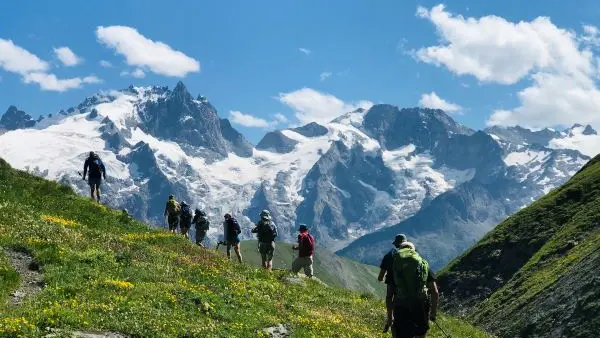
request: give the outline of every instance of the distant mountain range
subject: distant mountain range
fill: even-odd
[[[476,131],[459,124],[441,110],[416,108],[400,109],[392,105],[378,104],[367,110],[361,109],[344,114],[326,124],[311,123],[300,127],[268,132],[255,147],[225,119],[218,116],[216,108],[203,96],[193,97],[181,82],[172,90],[167,87],[135,87],[98,94],[69,109],[38,120],[12,106],[0,119],[0,155],[13,166],[71,186],[87,195],[87,187],[78,174],[90,149],[98,152],[108,167],[109,178],[104,187],[104,202],[114,207],[127,209],[137,217],[163,227],[164,200],[171,193],[207,211],[214,225],[208,235],[213,240],[221,234],[220,223],[225,212],[232,212],[243,225],[243,238],[253,238],[249,228],[262,209],[270,209],[284,239],[293,242],[299,222],[307,223],[322,246],[353,259],[370,264],[377,263],[397,232],[406,232],[437,269],[477,241],[500,221],[566,181],[590,158],[576,149],[598,136],[591,127],[576,125],[564,131],[545,130],[533,131],[521,127],[497,128]]]

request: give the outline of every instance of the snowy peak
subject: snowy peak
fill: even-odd
[[[36,122],[30,115],[18,109],[14,106],[10,106],[7,110],[5,114],[0,118],[0,129],[11,130],[15,130],[25,128],[29,128],[34,126]]]

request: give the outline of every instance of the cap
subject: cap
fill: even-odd
[[[405,235],[403,234],[400,234],[396,235],[394,240],[393,243],[394,245],[398,245],[406,241],[407,239]]]
[[[304,231],[308,231],[308,226],[307,228],[306,224],[300,224],[299,230],[298,231],[302,232]]]

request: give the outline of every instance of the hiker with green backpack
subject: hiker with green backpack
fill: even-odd
[[[417,253],[413,244],[409,242],[402,242],[394,255],[392,268],[394,284],[394,304],[392,333],[394,338],[424,338],[429,329],[429,320],[436,322],[436,317],[439,298],[439,294],[435,280],[435,276],[431,270],[428,262]]]
[[[181,208],[179,204],[175,199],[173,195],[169,195],[169,197],[165,207],[164,216],[167,217],[168,227],[170,232],[175,233],[177,228],[179,224],[179,219]]]
[[[272,261],[275,248],[275,239],[278,235],[277,228],[274,222],[272,221],[270,213],[268,210],[263,210],[260,214],[260,220],[256,224],[255,228],[250,231],[257,234],[258,242],[258,248],[261,255],[262,263],[262,267],[270,271],[272,270]]]
[[[385,300],[387,313],[387,320],[383,332],[386,333],[392,327],[393,319],[394,300],[395,286],[393,276],[393,259],[401,245],[401,244],[406,242],[406,236],[403,234],[398,234],[392,243],[394,248],[389,251],[383,258],[380,265],[380,272],[378,278],[380,282],[385,280],[386,288],[386,296]]]

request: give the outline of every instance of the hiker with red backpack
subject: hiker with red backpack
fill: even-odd
[[[429,320],[436,322],[436,317],[439,298],[439,294],[434,274],[430,268],[428,262],[417,253],[413,244],[409,242],[403,242],[393,256],[392,272],[394,284],[394,305],[392,331],[394,338],[424,338],[429,330]]]
[[[301,224],[299,228],[298,244],[293,246],[293,250],[298,250],[299,253],[297,258],[294,261],[292,265],[292,271],[295,275],[301,270],[299,269],[304,269],[305,275],[310,278],[313,276],[313,258],[315,245],[313,236],[309,233],[308,228],[305,224]]]
[[[91,150],[88,157],[84,163],[84,169],[82,177],[83,180],[86,180],[86,176],[89,168],[88,184],[90,187],[90,195],[93,200],[100,203],[100,188],[102,177],[106,180],[106,172],[105,167],[99,156]]]

